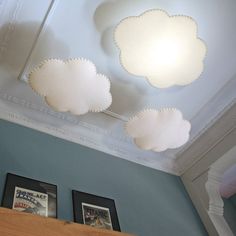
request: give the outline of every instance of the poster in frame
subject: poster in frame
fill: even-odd
[[[74,190],[72,190],[73,205],[74,219],[75,222],[91,226],[97,228],[118,231],[120,231],[120,227],[117,213],[114,200],[109,198],[98,196],[91,194]]]
[[[34,214],[47,217],[57,218],[57,187],[56,185],[36,180],[21,176],[9,173],[7,173],[4,192],[2,202],[2,206],[8,208],[20,211]]]

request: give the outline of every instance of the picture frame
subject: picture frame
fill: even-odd
[[[114,200],[109,198],[98,196],[91,194],[74,190],[72,190],[73,209],[74,215],[74,220],[75,222],[91,226],[97,228],[117,231],[121,231],[120,228],[119,222]]]
[[[11,209],[43,216],[48,217],[57,218],[57,186],[55,185],[21,176],[10,173],[7,173],[5,185],[2,202],[2,206]]]

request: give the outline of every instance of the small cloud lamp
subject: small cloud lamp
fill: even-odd
[[[145,150],[149,150],[157,152],[161,152],[168,149],[172,149],[177,148],[183,145],[187,142],[189,138],[189,134],[191,127],[189,121],[183,119],[182,113],[178,110],[173,108],[166,108],[159,110],[151,109],[143,110],[137,114],[127,122],[125,127],[128,134],[133,138],[136,145],[140,148]]]
[[[105,76],[96,72],[96,68],[94,64],[88,60],[84,59],[71,59],[64,61],[56,59],[50,59],[42,62],[40,66],[34,69],[29,76],[29,83],[33,90],[45,98],[46,103],[56,111],[65,112],[70,112],[76,115],[81,115],[90,112],[100,112],[107,109],[111,105],[112,99],[110,91],[110,80]]]

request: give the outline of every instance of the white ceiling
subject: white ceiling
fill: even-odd
[[[157,153],[139,150],[125,133],[123,128],[124,122],[136,113],[144,108],[176,107],[181,110],[185,118],[192,122],[191,141],[184,148],[188,147],[195,139],[225,111],[235,103],[236,79],[236,26],[236,0],[230,0],[144,0],[113,0],[109,1],[101,0],[56,0],[52,1],[48,0],[35,1],[25,0],[14,0],[8,1],[0,0],[0,101],[1,117],[51,134],[66,139],[97,149],[134,162],[154,168],[177,174],[179,168],[174,160],[181,149]],[[159,89],[152,87],[145,79],[129,75],[120,65],[118,57],[118,51],[114,45],[112,32],[115,26],[121,19],[130,15],[136,15],[153,8],[163,9],[170,14],[183,14],[193,17],[198,24],[198,34],[206,43],[208,48],[204,72],[198,80],[188,86]],[[55,112],[45,105],[42,99],[33,92],[25,82],[16,79],[25,79],[29,71],[43,59],[52,58],[72,58],[74,57],[84,57],[94,62],[99,73],[104,73],[110,78],[113,102],[108,112],[97,114],[90,114],[79,117]]]

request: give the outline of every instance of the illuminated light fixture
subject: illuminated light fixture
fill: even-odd
[[[112,99],[110,91],[110,82],[108,78],[101,74],[97,74],[95,65],[91,62],[85,59],[72,59],[64,61],[55,59],[51,59],[43,62],[29,74],[29,83],[33,90],[37,92],[40,95],[44,97],[47,104],[57,111],[64,112],[68,111],[76,115],[81,115],[90,111],[93,112],[100,112],[106,109],[111,105]]]
[[[191,127],[191,125],[189,121],[183,119],[182,113],[178,110],[173,108],[166,108],[168,109],[154,110],[155,109],[144,110],[140,112],[127,122],[125,127],[128,134],[133,138],[136,145],[140,148],[146,150],[150,150],[158,152],[164,151],[168,149],[172,149],[177,148],[181,146],[187,142],[189,138],[189,134]]]
[[[203,70],[203,62],[206,52],[206,46],[202,40],[197,37],[197,24],[193,19],[187,16],[169,16],[164,10],[149,10],[139,16],[129,17],[122,20],[115,29],[115,41],[120,51],[120,61],[124,68],[130,73],[134,75],[146,77],[152,85],[160,88],[164,88],[176,85],[187,85],[199,77]]]

